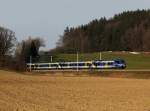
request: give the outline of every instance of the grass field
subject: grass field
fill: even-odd
[[[143,79],[133,79],[111,78],[94,77],[86,76],[81,77],[77,76],[76,77],[70,76],[65,76],[65,77],[61,74],[46,74],[42,75],[24,74],[16,73],[14,72],[0,71],[0,111],[150,111],[150,81]],[[71,73],[68,75],[72,75]]]
[[[127,69],[150,69],[150,54],[143,54],[145,53],[137,54],[131,54],[127,52],[102,52],[102,59],[107,60],[109,60],[117,58],[121,58],[125,60],[127,64]],[[76,61],[76,54],[57,54],[59,55],[55,55],[54,60],[54,62],[61,61]],[[95,60],[99,60],[99,55],[101,54],[97,53],[91,53],[93,54],[89,53],[91,54],[79,54],[79,61],[86,61]]]

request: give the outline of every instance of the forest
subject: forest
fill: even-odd
[[[150,10],[138,10],[134,11],[126,11],[119,14],[114,15],[113,17],[108,19],[105,17],[99,18],[101,19],[96,19],[92,21],[87,24],[78,26],[79,27],[67,27],[64,31],[63,35],[61,35],[59,40],[58,40],[56,48],[51,50],[50,52],[57,53],[76,53],[74,52],[86,53],[104,51],[150,51]]]

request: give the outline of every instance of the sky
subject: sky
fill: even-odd
[[[63,33],[64,29],[68,26],[70,27],[74,27],[78,26],[82,24],[86,24],[95,19],[98,19],[104,16],[108,18],[113,17],[114,14],[117,14],[127,10],[148,9],[150,8],[150,0],[0,0],[0,26],[8,28],[14,31],[19,42],[20,41],[26,39],[30,36],[35,37],[40,37],[44,39],[46,45],[45,50],[51,49],[56,47],[56,43],[61,35],[63,35]]]

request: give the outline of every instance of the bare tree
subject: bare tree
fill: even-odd
[[[16,41],[15,33],[12,31],[11,30],[0,27],[0,65],[2,65],[5,60],[6,56],[12,55],[11,54],[14,48]]]

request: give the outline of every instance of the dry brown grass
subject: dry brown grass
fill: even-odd
[[[0,71],[0,111],[150,111],[150,80],[134,79],[122,79],[95,77],[65,77],[61,76],[43,75],[39,75],[35,76],[31,75],[23,75],[4,71]]]

